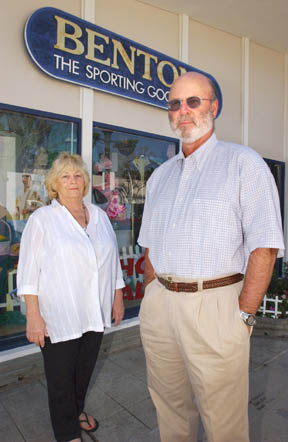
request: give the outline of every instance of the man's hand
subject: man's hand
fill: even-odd
[[[115,292],[114,300],[112,310],[112,320],[113,318],[115,322],[114,323],[115,326],[119,325],[123,318],[125,310],[123,300],[123,293],[121,289],[116,289]]]

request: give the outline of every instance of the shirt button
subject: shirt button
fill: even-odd
[[[172,255],[171,251],[169,251],[168,254],[170,257]]]
[[[176,226],[175,222],[173,225],[173,228],[177,227]]]

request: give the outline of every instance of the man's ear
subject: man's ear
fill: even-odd
[[[211,105],[212,114],[214,119],[216,118],[218,111],[218,101],[217,99],[213,101]]]

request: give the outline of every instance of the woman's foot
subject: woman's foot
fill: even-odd
[[[97,431],[96,430],[99,425],[98,421],[93,417],[92,416],[88,416],[86,412],[82,412],[79,417],[80,428],[84,431],[89,432]]]
[[[79,438],[75,439],[74,439],[68,442],[80,442],[83,440]]]

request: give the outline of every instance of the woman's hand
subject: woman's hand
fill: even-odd
[[[112,310],[112,320],[113,318],[115,322],[114,323],[115,326],[119,325],[119,324],[123,318],[125,310],[123,300],[123,293],[121,289],[116,289],[115,292],[113,305]]]
[[[29,342],[35,343],[38,346],[44,347],[45,343],[44,338],[49,336],[47,331],[45,322],[40,313],[38,302],[38,296],[34,295],[25,295],[26,309],[27,309],[26,318],[26,336]]]
[[[45,336],[48,337],[48,333],[47,331],[45,322],[40,314],[41,313],[35,312],[37,313],[28,314],[26,320],[27,318],[26,329],[26,336],[29,342],[31,342],[43,348],[45,344]]]

